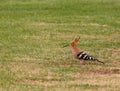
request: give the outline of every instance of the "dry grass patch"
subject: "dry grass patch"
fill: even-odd
[[[26,80],[22,80],[22,84],[28,84],[37,85],[50,86],[54,86],[58,84],[60,82],[56,81],[40,81],[36,80],[24,79]]]
[[[77,23],[69,23],[55,22],[36,22],[29,24],[32,25],[42,26],[55,25],[60,25],[65,26],[63,25],[68,26],[88,26],[101,27],[108,27],[108,25],[105,25],[104,23],[104,25],[96,23],[83,23],[85,22]]]
[[[82,77],[84,78],[80,80],[70,81],[69,84],[86,84],[99,85],[103,86],[104,85],[117,86],[119,86],[119,80],[118,80],[120,77],[120,75],[118,74],[106,75],[102,75],[96,74],[98,75],[93,74],[89,74],[88,73],[87,78]]]

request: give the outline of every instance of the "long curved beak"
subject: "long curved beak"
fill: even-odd
[[[69,44],[67,44],[62,47],[63,48],[69,46]]]

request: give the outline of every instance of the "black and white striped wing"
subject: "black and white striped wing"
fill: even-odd
[[[95,61],[97,59],[83,52],[80,52],[77,56],[78,59],[89,60]]]
[[[77,56],[78,59],[88,60],[93,61],[97,61],[104,64],[104,62],[100,61],[97,59],[89,55],[84,52],[80,52]]]

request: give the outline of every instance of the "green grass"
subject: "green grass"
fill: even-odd
[[[0,0],[0,91],[119,91],[120,89],[119,83],[120,77],[120,16],[120,0]],[[80,64],[80,62],[72,57],[71,51],[70,47],[63,48],[61,47],[73,40],[76,36],[80,36],[81,39],[78,45],[81,49],[87,51],[88,53],[97,57],[101,60],[105,62],[105,65],[100,64],[95,62],[89,62],[85,65]]]

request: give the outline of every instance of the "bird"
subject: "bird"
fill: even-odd
[[[92,56],[81,50],[77,47],[77,43],[79,42],[80,38],[81,37],[78,37],[74,39],[74,41],[73,39],[71,43],[64,46],[62,47],[66,47],[70,45],[72,49],[72,53],[74,57],[74,58],[85,61],[96,61],[102,63],[103,64],[105,63]]]

